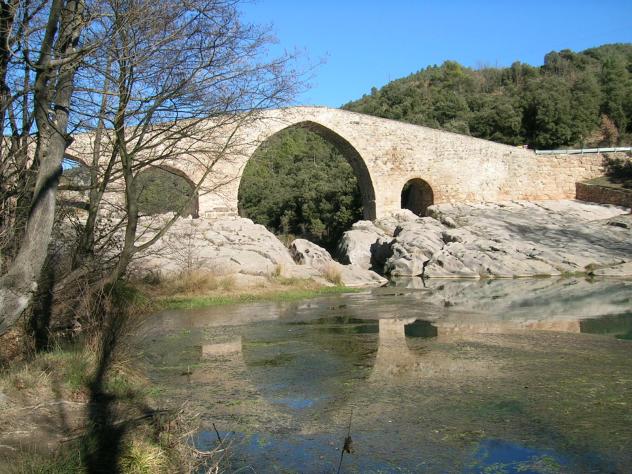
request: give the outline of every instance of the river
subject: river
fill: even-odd
[[[230,443],[230,468],[254,472],[337,472],[344,440],[350,431],[354,450],[343,457],[340,472],[447,472],[476,473],[632,472],[632,280],[534,279],[465,281],[461,280],[403,280],[390,287],[291,303],[275,302],[216,307],[203,310],[167,311],[150,318],[138,343],[151,379],[165,404],[175,407],[185,404],[200,415],[204,429],[194,439],[201,449],[211,449],[218,443],[213,423],[224,443]]]

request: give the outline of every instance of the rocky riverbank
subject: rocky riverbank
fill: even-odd
[[[372,269],[382,274],[394,276],[421,276],[427,278],[502,278],[544,276],[584,273],[606,276],[632,277],[632,216],[626,208],[567,200],[563,201],[511,202],[483,204],[442,204],[429,207],[430,217],[420,218],[405,210],[395,215],[374,222],[362,221],[357,223],[344,235],[338,250],[340,261]]]
[[[357,265],[343,265],[334,261],[327,251],[305,240],[298,239],[288,248],[273,234],[262,225],[254,224],[250,219],[234,217],[214,220],[202,219],[181,219],[148,251],[134,261],[133,270],[137,277],[148,278],[171,278],[183,273],[204,272],[220,278],[229,276],[236,287],[252,287],[265,284],[271,277],[280,277],[288,279],[311,279],[323,285],[340,284],[349,287],[383,286],[387,280],[373,271]],[[155,229],[159,229],[167,216],[159,216],[151,220],[142,221],[142,234],[145,239],[150,239]]]
[[[426,278],[503,278],[584,274],[619,277],[632,277],[632,216],[626,208],[573,201],[540,201],[484,204],[442,204],[429,207],[430,217],[419,217],[406,210],[374,222],[360,221],[344,235],[337,251],[337,261],[325,250],[304,239],[297,239],[287,247],[264,227],[244,218],[208,219],[183,219],[176,223],[164,238],[134,263],[134,269],[141,277],[156,274],[169,277],[191,271],[209,272],[219,277],[230,275],[237,286],[255,286],[273,277],[312,279],[324,285],[338,284],[351,287],[381,286],[387,283],[385,276],[422,276]],[[144,222],[144,235],[150,239],[152,226],[161,222]]]

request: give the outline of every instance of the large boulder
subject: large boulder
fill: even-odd
[[[285,246],[271,233],[264,227],[244,218],[227,218],[218,220],[196,219],[179,219],[166,234],[145,252],[138,256],[133,264],[132,270],[139,274],[158,273],[164,276],[176,275],[186,271],[208,271],[218,275],[240,274],[260,276],[270,276],[296,267]],[[151,238],[169,216],[159,216],[152,219],[144,218],[141,222],[138,233],[143,236],[140,243]]]
[[[340,262],[344,264],[352,264],[368,270],[372,268],[375,260],[379,261],[384,258],[380,253],[377,247],[385,246],[387,248],[392,239],[380,228],[370,221],[360,221],[353,224],[352,229],[344,233],[336,250],[336,254]],[[376,258],[372,258],[375,252]]]
[[[299,265],[306,265],[320,271],[325,271],[325,269],[335,261],[327,250],[305,239],[296,239],[289,245],[289,251],[295,263]]]
[[[334,261],[328,251],[311,242],[304,239],[295,239],[290,246],[290,253],[297,264],[302,265],[307,265],[319,271],[323,277],[333,283],[340,284],[350,287],[358,287],[381,286],[388,282],[385,278],[372,271],[357,265],[343,265],[338,262]]]
[[[430,259],[433,253],[441,249],[444,245],[442,234],[445,229],[443,225],[435,219],[428,217],[424,217],[399,224],[394,231],[394,239],[391,244],[392,255],[385,261],[384,272],[395,276],[417,276],[423,273],[425,263]]]
[[[409,222],[415,222],[420,218],[411,211],[407,209],[402,209],[387,216],[376,220],[374,224],[389,236],[393,236],[397,228],[403,224]]]

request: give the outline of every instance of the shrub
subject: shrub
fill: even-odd
[[[623,182],[625,188],[632,188],[632,158],[628,157],[624,158],[620,158],[610,157],[606,155],[604,158],[604,166],[606,174],[608,177],[617,182]]]

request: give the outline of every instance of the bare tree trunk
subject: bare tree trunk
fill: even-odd
[[[77,65],[77,61],[61,66],[58,71],[51,64],[55,50],[60,58],[67,58],[76,51],[83,22],[83,0],[53,0],[38,62],[35,86],[35,101],[38,136],[36,155],[39,165],[33,198],[23,239],[18,253],[8,272],[0,280],[0,335],[11,327],[27,308],[37,287],[37,281],[46,258],[54,219],[57,184],[61,173],[61,164],[69,139],[66,132],[68,123],[69,107],[73,89],[73,79]],[[54,91],[54,110],[50,110],[51,104],[51,83]]]

